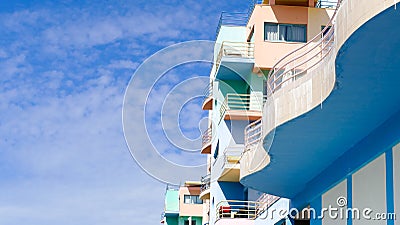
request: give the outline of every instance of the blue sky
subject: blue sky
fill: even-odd
[[[242,11],[247,9],[248,1],[208,0],[199,1],[149,0],[124,1],[120,0],[106,1],[74,1],[70,0],[50,1],[41,0],[23,1],[16,0],[0,2],[0,163],[0,225],[38,225],[139,224],[143,225],[158,224],[163,205],[164,184],[148,176],[131,158],[124,139],[121,113],[125,89],[136,69],[144,60],[161,49],[175,43],[193,40],[214,40],[220,11]],[[207,65],[186,65],[169,72],[152,90],[153,97],[165,95],[175,85],[195,75],[207,76]],[[185,105],[179,117],[182,131],[188,138],[196,138],[200,133],[198,127],[203,115],[199,107],[200,99],[196,98]],[[168,140],[154,138],[155,144],[173,152],[180,152],[168,146]],[[147,106],[155,122],[161,110],[156,104]],[[184,161],[188,159],[180,154],[172,155],[170,160]],[[150,124],[149,129],[153,129],[155,134],[162,134],[159,127]]]

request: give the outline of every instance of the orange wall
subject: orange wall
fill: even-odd
[[[247,36],[249,37],[252,29],[254,29],[254,41],[255,45],[254,52],[256,66],[265,69],[269,69],[280,59],[288,53],[304,45],[306,43],[279,42],[264,41],[264,22],[294,24],[308,24],[307,29],[307,39],[310,40],[321,31],[321,25],[327,24],[329,20],[330,10],[325,9],[302,7],[277,5],[273,6],[265,5],[256,5],[256,6],[250,19],[247,26]]]
[[[181,216],[202,216],[203,214],[203,204],[185,204],[184,201],[184,195],[200,195],[200,187],[180,187],[179,192],[180,215]]]

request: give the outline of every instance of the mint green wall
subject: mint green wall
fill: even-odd
[[[256,74],[252,74],[250,80],[251,91],[256,92],[260,92],[260,91],[262,92],[263,90],[264,76],[259,76]]]
[[[183,217],[179,217],[179,221],[178,225],[184,225],[184,221],[187,220],[188,220],[189,217],[187,216],[181,216]],[[196,221],[196,225],[202,225],[202,217],[194,217],[193,215],[192,220],[195,220]]]
[[[244,81],[236,80],[222,80],[224,81],[219,81],[219,88],[223,96],[226,96],[227,93],[231,93],[246,94],[247,88],[248,88],[248,84]]]
[[[179,194],[178,190],[168,190],[166,191],[165,200],[165,211],[168,212],[179,212]]]

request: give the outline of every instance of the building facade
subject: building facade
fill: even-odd
[[[400,95],[397,89],[400,84],[400,27],[396,24],[400,19],[400,15],[396,5],[398,0],[267,0],[254,2],[247,13],[223,13],[218,26],[213,67],[210,73],[210,82],[202,108],[209,111],[209,126],[203,135],[202,154],[208,154],[208,168],[202,182],[199,198],[208,202],[203,209],[203,224],[217,225],[232,224],[312,224],[319,225],[342,224],[368,224],[399,225],[400,203]]]
[[[187,181],[184,185],[179,187],[175,186],[167,186],[165,195],[165,199],[164,210],[161,216],[161,222],[165,225],[203,225],[203,208],[206,207],[205,202],[199,198],[200,192],[200,182],[193,182]]]

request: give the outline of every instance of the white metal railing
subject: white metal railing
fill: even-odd
[[[210,82],[204,90],[203,93],[204,99],[206,99],[212,96],[213,96],[213,82]]]
[[[233,166],[240,163],[239,162],[239,161],[242,156],[244,148],[244,144],[237,144],[239,145],[234,145],[226,147],[224,151],[217,157],[213,164],[213,168],[215,169],[215,175],[220,174],[217,176],[221,176],[223,172],[224,168],[227,168],[227,166]]]
[[[255,148],[260,144],[261,144],[262,136],[262,119],[260,119],[253,122],[246,126],[244,133],[245,141],[244,139],[245,147],[244,151],[249,151]]]
[[[250,42],[235,42],[223,41],[220,48],[216,61],[217,68],[217,70],[221,62],[222,58],[222,57],[243,58],[254,58],[254,43]]]
[[[208,190],[210,188],[211,178],[211,174],[207,174],[207,175],[202,177],[201,180],[201,187],[200,191],[202,192]]]
[[[267,210],[276,202],[280,199],[280,197],[264,193],[255,201],[258,202],[259,202],[259,207],[257,211],[257,215],[259,216],[260,215]]]
[[[221,120],[223,118],[227,110],[234,110],[247,111],[251,110],[256,111],[262,111],[263,104],[266,100],[267,97],[265,96],[254,94],[238,94],[231,93],[227,94],[220,108],[220,114]]]
[[[308,72],[321,62],[331,51],[334,45],[334,22],[338,8],[339,8],[341,0],[339,0],[337,3],[335,12],[330,21],[320,33],[301,47],[288,54],[280,60],[274,65],[269,73],[266,87],[268,96],[274,93],[274,92],[290,82],[295,80]]]
[[[259,202],[251,201],[229,200],[226,200],[219,202],[216,207],[216,218],[217,220],[222,219],[233,219],[237,218],[256,219],[257,215],[257,212],[259,208],[260,204]]]
[[[315,7],[318,8],[335,8],[337,6],[338,0],[318,0],[318,2],[317,2]]]
[[[202,148],[203,148],[211,143],[212,139],[212,128],[210,127],[203,133],[202,138]]]
[[[232,165],[239,164],[239,160],[241,157],[243,153],[243,145],[240,145],[236,146],[231,146],[226,148],[223,154],[223,159],[222,168],[224,168],[228,165]]]

